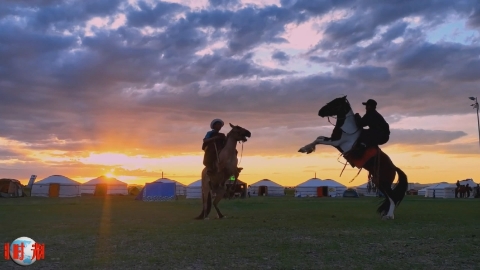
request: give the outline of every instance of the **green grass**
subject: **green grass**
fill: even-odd
[[[220,207],[227,219],[217,220],[212,212],[210,220],[198,221],[191,219],[200,213],[200,200],[181,200],[173,202],[139,202],[129,196],[102,198],[88,197],[61,199],[57,198],[24,198],[0,200],[0,240],[8,243],[21,236],[26,236],[46,245],[45,260],[36,262],[30,269],[281,269],[479,269],[480,231],[480,200],[462,199],[430,199],[408,196],[397,210],[395,220],[383,221],[374,213],[379,200],[375,198],[274,198],[264,197],[221,201]],[[15,269],[15,263],[0,258],[0,269]]]

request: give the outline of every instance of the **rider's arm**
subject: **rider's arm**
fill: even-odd
[[[209,133],[208,131],[204,139],[203,140],[204,143],[208,143],[214,141],[219,137],[217,136],[211,137],[212,133],[210,130]]]
[[[360,123],[362,127],[364,127],[369,126],[370,120],[371,122],[371,116],[368,112],[360,119]]]

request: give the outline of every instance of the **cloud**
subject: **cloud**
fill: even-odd
[[[464,131],[452,131],[432,130],[414,129],[410,130],[402,129],[392,129],[391,132],[389,144],[394,144],[417,145],[433,145],[443,143],[447,143],[467,135]]]
[[[283,65],[287,64],[289,62],[290,58],[291,57],[284,52],[282,51],[277,51],[272,54],[272,59],[277,61],[279,63]]]
[[[155,27],[160,27],[167,26],[174,18],[178,13],[187,11],[189,8],[176,3],[163,2],[163,1],[158,2],[153,6],[148,5],[147,2],[141,1],[136,9],[132,8],[127,14],[127,20],[129,25],[133,27],[142,27],[146,26]]]
[[[329,101],[341,95],[347,95],[355,111],[363,110],[362,101],[372,97],[379,102],[379,111],[391,122],[410,116],[449,115],[471,113],[467,97],[477,95],[480,64],[480,45],[473,36],[470,42],[430,42],[427,33],[433,27],[456,20],[466,21],[466,27],[479,30],[479,4],[475,1],[407,1],[378,3],[367,0],[318,1],[288,0],[260,5],[247,4],[236,1],[217,0],[198,6],[163,1],[130,3],[122,0],[96,1],[8,1],[0,3],[0,68],[0,137],[11,142],[0,154],[4,163],[20,162],[25,166],[39,166],[43,157],[61,158],[80,172],[81,164],[70,163],[91,153],[111,152],[156,157],[190,153],[201,154],[201,138],[208,129],[208,123],[217,116],[250,129],[254,136],[245,146],[249,155],[295,155],[298,148],[314,140],[318,136],[332,133],[327,120],[318,117],[316,112]],[[420,145],[429,151],[449,151],[471,155],[467,147],[451,148],[443,146],[467,135],[461,131],[414,130],[392,130],[391,144]],[[297,25],[305,25],[316,36],[307,41],[315,47],[291,45],[285,34]],[[335,153],[334,147],[318,147],[317,152]],[[116,18],[125,19],[113,26]]]

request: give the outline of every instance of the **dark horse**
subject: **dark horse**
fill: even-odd
[[[396,206],[398,206],[403,199],[407,190],[408,186],[407,176],[402,170],[395,166],[389,157],[378,147],[374,147],[368,148],[362,158],[356,159],[349,156],[350,151],[354,148],[363,129],[359,124],[346,97],[346,96],[333,100],[321,108],[318,115],[322,117],[338,117],[330,138],[322,136],[318,137],[315,141],[301,148],[299,152],[308,154],[314,151],[317,144],[331,145],[340,151],[349,164],[353,167],[362,168],[366,169],[372,177],[372,181],[379,191],[385,195],[385,199],[376,211],[381,214],[382,219],[394,219],[394,211]],[[398,182],[394,189],[391,188],[396,174],[398,174]]]
[[[465,187],[465,185],[461,185],[456,188],[455,191],[455,198],[459,198],[458,197],[458,193],[460,195],[459,197],[462,198],[469,198],[470,196],[470,192],[473,191],[471,187],[470,187],[468,183]]]

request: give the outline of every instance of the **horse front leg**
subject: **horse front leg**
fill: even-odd
[[[309,154],[315,151],[315,146],[319,144],[326,145],[330,145],[336,147],[338,147],[339,143],[339,141],[332,141],[330,138],[322,136],[319,136],[315,141],[311,143],[304,146],[305,147],[300,148],[298,152],[305,153]]]

